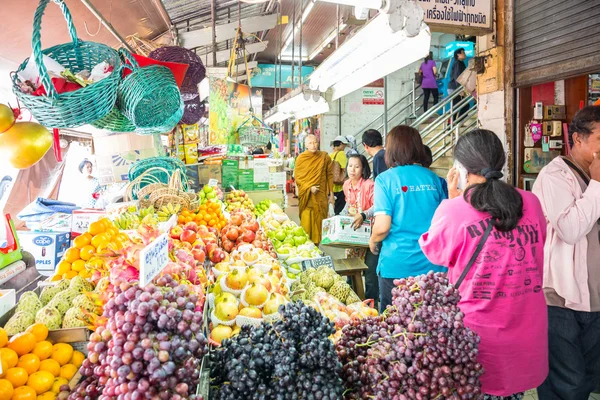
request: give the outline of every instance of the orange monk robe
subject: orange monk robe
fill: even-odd
[[[299,210],[301,225],[313,242],[317,244],[321,242],[322,221],[328,217],[328,194],[332,192],[333,188],[333,177],[332,162],[329,156],[326,152],[320,151],[313,153],[306,151],[298,156],[295,165],[295,180],[298,191],[299,205]],[[320,186],[319,191],[314,195],[310,189],[314,186]]]

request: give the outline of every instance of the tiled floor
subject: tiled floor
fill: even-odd
[[[524,398],[524,400],[538,400],[538,398],[536,390],[532,390],[528,392],[527,392]],[[600,394],[592,394],[589,398],[589,400],[600,400]]]

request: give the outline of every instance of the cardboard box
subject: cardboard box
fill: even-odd
[[[285,190],[286,186],[286,179],[287,177],[285,172],[275,172],[270,174],[269,189],[272,190]]]
[[[106,210],[86,209],[81,209],[79,210],[74,210],[72,214],[71,223],[71,235],[72,239],[84,233],[88,230],[90,224],[100,219],[106,215]]]
[[[46,232],[24,231],[19,231],[18,236],[23,249],[33,255],[36,261],[36,267],[39,272],[44,275],[51,275],[67,249],[70,247],[71,234],[68,232]]]
[[[222,182],[222,165],[198,165],[198,179],[201,186],[208,183],[211,179],[215,179],[218,183]]]
[[[550,105],[548,106],[544,106],[544,119],[547,120],[559,120],[566,119],[566,107],[563,105]]]
[[[371,234],[371,226],[370,222],[365,222],[356,230],[352,229],[352,225],[354,218],[347,216],[336,216],[322,221],[322,239],[321,244],[325,245],[345,247],[368,247]]]
[[[137,161],[148,158],[158,156],[161,154],[162,145],[160,139],[160,135],[137,135],[133,133],[127,133],[98,137],[93,137],[96,160],[98,178],[101,185],[117,182],[127,181],[130,166]]]

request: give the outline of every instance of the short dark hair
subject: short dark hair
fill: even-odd
[[[261,148],[257,148],[252,151],[252,155],[260,155],[264,154],[264,150]]]
[[[464,48],[459,48],[457,49],[456,49],[454,53],[454,57],[455,59],[458,58],[458,55],[462,54],[466,51],[465,50]]]
[[[428,168],[432,165],[433,161],[433,156],[432,151],[429,146],[425,145],[424,146],[425,157],[422,161],[421,164],[423,167]]]
[[[92,162],[90,160],[86,159],[85,159],[80,163],[78,168],[80,173],[83,173],[83,169],[85,168],[86,164],[91,164],[89,165],[93,166]]]
[[[573,134],[576,133],[585,138],[589,137],[593,132],[595,122],[596,123],[600,123],[600,106],[586,106],[576,113],[569,127],[569,141],[571,148],[573,145]]]
[[[266,149],[269,150],[273,149],[272,148],[272,146],[271,142],[268,142],[267,146],[266,144]]]
[[[365,131],[362,136],[362,143],[370,147],[375,147],[382,146],[383,144],[383,140],[382,136],[380,132],[374,129],[370,129],[366,131]]]
[[[408,125],[400,125],[393,128],[388,134],[387,139],[385,157],[385,161],[388,168],[409,165],[422,162],[425,158],[425,153],[421,136],[418,130]]]
[[[361,175],[363,179],[369,179],[371,175],[371,171],[368,160],[367,159],[364,155],[360,154],[355,154],[355,153],[348,156],[348,161],[353,158],[357,158],[360,160],[362,167],[362,173]]]
[[[332,143],[333,147],[337,147],[341,145],[343,143],[340,141],[333,141]]]

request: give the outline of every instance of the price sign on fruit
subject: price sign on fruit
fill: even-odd
[[[140,253],[140,274],[139,285],[143,287],[149,283],[155,277],[166,267],[169,261],[168,244],[168,237],[166,233],[160,236],[143,249]]]
[[[217,186],[218,182],[216,179],[209,179],[208,186],[215,187]]]

